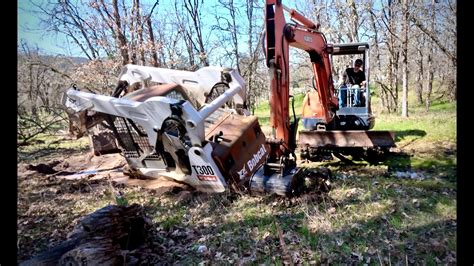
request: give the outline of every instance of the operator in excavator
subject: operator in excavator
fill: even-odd
[[[354,63],[354,68],[347,68],[343,73],[342,78],[339,83],[339,106],[343,107],[347,106],[347,93],[350,89],[353,95],[354,95],[353,104],[352,106],[361,106],[361,93],[365,86],[366,80],[365,74],[362,67],[364,62],[360,59],[356,59]]]

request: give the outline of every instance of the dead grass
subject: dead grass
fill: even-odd
[[[305,265],[322,264],[418,264],[456,264],[456,143],[449,140],[426,140],[422,138],[399,146],[398,153],[381,165],[369,165],[359,162],[353,166],[337,161],[300,165],[306,167],[327,166],[333,172],[332,189],[328,195],[322,198],[306,197],[287,199],[270,195],[257,197],[243,196],[227,193],[211,195],[187,191],[163,194],[137,187],[125,187],[111,182],[106,178],[97,180],[89,179],[69,181],[24,170],[22,163],[18,170],[18,260],[22,261],[64,240],[79,218],[109,204],[116,204],[115,194],[122,192],[128,204],[137,203],[143,205],[154,226],[152,233],[157,264],[242,264],[247,265],[300,263]],[[34,158],[26,151],[22,158],[28,162],[44,162],[55,159],[73,160],[79,165],[87,154],[81,145],[74,146],[72,141],[69,147],[71,154],[67,156],[61,148]],[[422,178],[399,177],[400,173],[416,173]],[[40,148],[29,152],[38,153]]]

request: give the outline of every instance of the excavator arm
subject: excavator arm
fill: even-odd
[[[266,62],[270,75],[270,88],[271,94],[270,101],[271,117],[270,121],[275,133],[274,139],[269,141],[276,143],[281,143],[280,150],[272,150],[276,157],[294,152],[296,142],[297,118],[290,122],[289,111],[289,47],[291,46],[308,52],[311,59],[315,82],[315,90],[307,95],[304,102],[305,106],[312,105],[308,108],[304,108],[303,117],[313,117],[328,125],[333,120],[334,110],[338,108],[338,103],[334,93],[329,55],[332,51],[332,46],[326,43],[324,35],[318,30],[319,26],[310,21],[293,9],[289,9],[278,0],[266,0],[265,19],[266,41],[265,51],[266,55]],[[286,22],[284,12],[287,12],[292,20],[299,23],[290,24]]]

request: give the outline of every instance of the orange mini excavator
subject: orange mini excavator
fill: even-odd
[[[264,46],[266,62],[271,74],[271,96],[270,100],[271,122],[275,135],[268,141],[272,146],[270,155],[271,159],[287,162],[289,157],[294,157],[294,151],[298,146],[302,159],[314,161],[320,161],[332,155],[339,157],[346,155],[351,155],[374,161],[382,158],[390,148],[394,146],[394,133],[387,131],[369,131],[374,125],[374,118],[371,112],[370,102],[369,71],[369,47],[368,43],[328,44],[323,33],[319,31],[319,25],[312,22],[293,9],[284,6],[280,0],[266,0],[265,27],[266,34]],[[304,130],[300,131],[298,141],[296,141],[297,129],[299,121],[293,110],[293,120],[289,115],[289,99],[293,96],[289,94],[289,61],[289,46],[307,51],[311,61],[313,73],[313,89],[305,95],[301,117]],[[364,64],[363,68],[367,78],[366,83],[362,96],[361,104],[355,105],[354,96],[360,88],[349,88],[342,86],[335,90],[332,74],[332,67],[333,57],[342,55],[363,57]],[[339,106],[338,96],[341,92],[344,96],[345,106]],[[293,23],[286,23],[284,12],[287,12]]]

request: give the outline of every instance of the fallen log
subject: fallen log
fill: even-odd
[[[122,265],[130,259],[125,256],[130,251],[134,250],[148,244],[148,231],[151,224],[144,214],[143,207],[137,204],[127,206],[110,205],[96,211],[84,217],[69,235],[66,241],[55,247],[40,254],[29,260],[23,262],[19,265]]]

